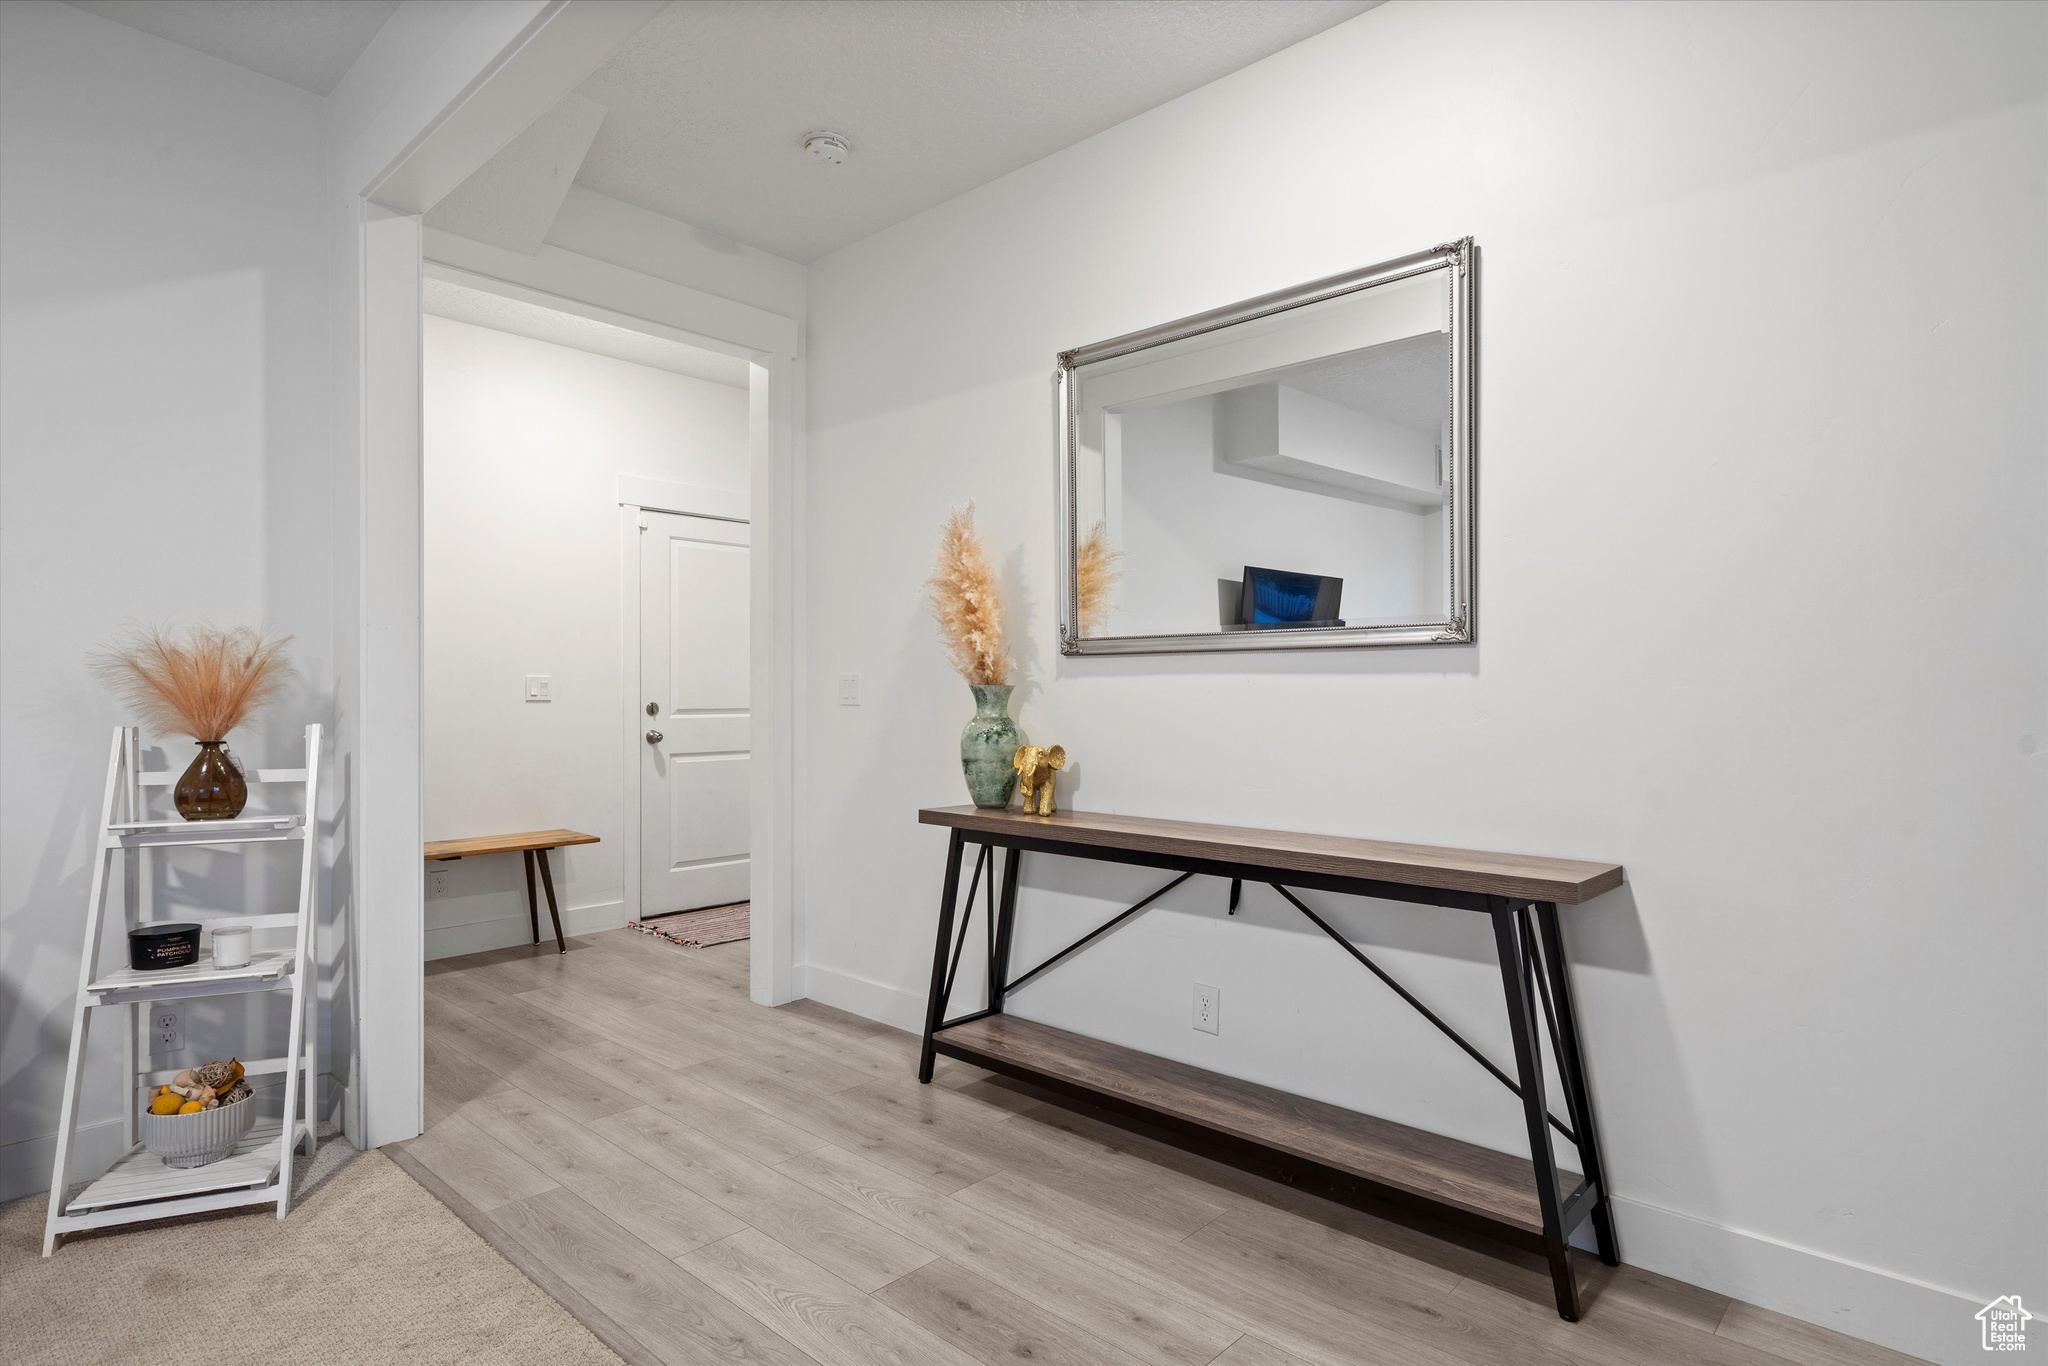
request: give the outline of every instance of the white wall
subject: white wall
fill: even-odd
[[[85,672],[85,655],[127,624],[210,616],[221,623],[264,622],[293,636],[299,683],[255,726],[230,738],[246,759],[295,765],[303,725],[333,721],[328,346],[331,311],[323,243],[323,101],[301,91],[59,3],[0,5],[0,624],[0,1200],[47,1187],[108,736],[126,718]],[[292,898],[297,852],[280,847],[241,855],[180,853],[166,882],[192,903],[230,908],[242,896]],[[110,1011],[90,1057],[78,1171],[111,1159],[120,1148],[118,1034]],[[191,1007],[189,1061],[236,1049],[267,1021],[236,1002]],[[192,747],[172,737],[164,761],[182,767]],[[282,1024],[282,1000],[268,1003],[268,1022]]]
[[[597,834],[601,841],[550,855],[567,933],[618,927],[638,911],[624,903],[624,822],[639,819],[623,788],[622,529],[617,476],[638,474],[745,494],[748,478],[748,391],[432,315],[425,320],[425,820],[428,840],[563,827]],[[429,959],[529,941],[522,860],[499,857],[428,865],[446,875],[447,892],[426,902],[426,951]],[[552,702],[525,703],[521,684],[528,673],[552,676]],[[551,933],[543,897],[542,931]]]
[[[907,1025],[920,1016],[944,841],[913,810],[962,800],[955,734],[972,710],[918,603],[935,529],[947,506],[973,495],[1012,610],[1022,726],[1076,756],[1061,786],[1079,807],[1621,861],[1630,885],[1566,917],[1628,1260],[1943,1361],[1976,1356],[1975,1308],[1997,1293],[2048,1297],[2043,1112],[2044,696],[2044,136],[2048,8],[1992,5],[1391,5],[813,264],[810,322],[806,978],[810,994]],[[1050,369],[1056,351],[1470,234],[1483,248],[1479,645],[1394,652],[1064,659],[1055,653]],[[1269,895],[1226,920],[1221,886],[1201,880],[1014,1000],[1017,1012],[1508,1149],[1522,1145],[1515,1102]],[[1457,1025],[1505,1055],[1492,946],[1477,921],[1423,909],[1361,904],[1338,918]],[[1157,884],[1156,874],[1027,861],[1019,962]],[[1221,1036],[1189,1029],[1192,981],[1222,986]],[[839,673],[865,675],[863,706],[836,705]]]

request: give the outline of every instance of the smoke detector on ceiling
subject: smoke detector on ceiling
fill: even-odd
[[[806,135],[803,142],[804,150],[813,157],[832,165],[841,165],[846,161],[850,150],[848,141],[842,134],[826,131],[815,131]]]

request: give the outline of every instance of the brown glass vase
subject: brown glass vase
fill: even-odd
[[[174,791],[175,805],[181,816],[192,821],[232,819],[241,813],[247,802],[247,786],[243,775],[226,753],[223,741],[200,741],[198,755],[177,782]]]

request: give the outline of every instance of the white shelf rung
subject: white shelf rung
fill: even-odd
[[[236,831],[298,827],[305,824],[305,816],[295,813],[281,813],[272,815],[247,816],[220,820],[192,821],[181,818],[128,822],[110,822],[107,829],[127,833],[150,833],[168,831],[198,831],[203,830]]]
[[[174,845],[220,845],[304,839],[307,816],[295,812],[241,817],[216,821],[189,821],[181,818],[108,823],[101,847],[130,849]]]
[[[274,826],[236,833],[210,834],[194,833],[195,827],[158,831],[142,831],[125,834],[109,834],[103,840],[101,849],[122,849],[129,850],[178,846],[227,846],[266,842],[296,842],[306,838],[303,827]]]
[[[283,928],[296,928],[298,917],[295,912],[286,912],[249,915],[203,907],[173,907],[166,909],[160,908],[150,916],[138,918],[137,927],[159,924],[216,922],[223,924],[245,925],[256,931]]]
[[[256,1205],[276,1205],[280,1188],[273,1182],[266,1185],[163,1200],[56,1216],[49,1229],[58,1235],[98,1228],[104,1228]]]
[[[278,1121],[255,1124],[227,1158],[198,1168],[172,1168],[139,1144],[65,1206],[67,1214],[205,1194],[212,1192],[269,1185],[279,1169],[282,1126]]]
[[[122,967],[89,984],[87,992],[97,998],[89,1004],[102,1005],[137,1001],[191,999],[195,997],[270,990],[289,982],[294,969],[294,952],[284,949],[253,954],[247,967],[222,969],[213,967],[210,950],[203,950],[196,963],[186,967],[142,971]]]
[[[253,1078],[280,1075],[289,1070],[295,1065],[292,1059],[281,1057],[261,1060],[242,1060],[247,1078]],[[184,1068],[168,1068],[137,1072],[137,1085],[159,1086],[171,1082]],[[310,1052],[297,1061],[297,1066],[306,1066],[315,1062]]]

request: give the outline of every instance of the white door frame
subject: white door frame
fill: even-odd
[[[498,0],[466,9],[446,31],[406,30],[367,49],[328,107],[330,193],[337,210],[334,265],[348,331],[336,368],[346,378],[337,413],[342,471],[337,511],[346,548],[336,586],[336,740],[332,878],[349,961],[350,1074],[345,1126],[358,1146],[375,1146],[415,1136],[423,1122],[423,903],[421,795],[420,316],[423,215],[566,94],[663,8],[657,0]]]
[[[620,481],[622,655],[621,663],[626,811],[637,814],[640,800],[639,598],[638,515],[641,508],[748,522],[752,530],[751,701],[754,718],[753,850],[750,997],[766,1005],[794,1000],[792,814],[794,810],[795,524],[793,388],[796,358],[716,336],[708,329],[730,328],[758,341],[795,343],[797,321],[706,295],[701,307],[692,292],[670,284],[658,293],[645,287],[662,283],[620,267],[554,250],[534,273],[553,286],[583,286],[602,299],[634,294],[666,316],[645,319],[474,269],[484,263],[502,271],[518,262],[449,234],[428,230],[424,276],[749,359],[749,490],[743,497],[710,488],[624,476]],[[622,821],[623,898],[636,915],[641,891],[639,825]]]
[[[359,855],[364,895],[382,894],[384,934],[364,935],[361,1000],[383,1002],[392,1009],[361,1040],[368,1095],[385,1091],[369,1073],[418,1097],[422,1088],[423,912],[419,886],[423,688],[421,670],[421,445],[418,432],[419,324],[415,310],[409,335],[410,355],[378,366],[379,333],[365,330],[366,371],[392,388],[394,375],[412,380],[406,439],[365,442],[376,477],[364,481],[364,564],[380,566],[386,590],[363,598],[365,639],[392,643],[380,666],[363,670],[361,714],[383,733],[378,751],[390,767],[375,842],[366,839]],[[793,390],[797,360],[708,336],[687,324],[701,320],[684,312],[636,329],[749,358],[749,418],[751,563],[750,682],[753,740],[750,998],[776,1006],[795,998],[794,934],[795,690],[796,515]],[[412,270],[414,310],[421,273],[629,327],[643,322],[612,310],[423,259],[446,239],[435,232]],[[637,709],[639,624],[638,604],[637,508],[620,507],[631,555],[622,549],[622,576],[631,576],[630,597],[621,595],[627,667],[622,671],[622,715]],[[386,1103],[380,1122],[367,1127],[373,1142],[397,1141],[421,1130],[424,1106]],[[636,907],[640,891],[639,824],[622,821],[624,895]],[[633,811],[638,812],[638,729],[625,747],[633,776]],[[795,321],[752,309],[760,315],[761,331],[795,331]],[[407,754],[406,807],[395,801],[400,750]],[[597,274],[636,274],[604,263],[585,261]],[[388,220],[411,225],[411,243],[422,242],[415,218]],[[403,276],[404,262],[387,260],[389,274]],[[719,313],[740,307],[721,299]]]
[[[422,621],[420,282],[428,257],[465,273],[464,282],[749,360],[752,554],[755,866],[751,996],[767,1005],[792,1000],[796,622],[799,516],[795,435],[801,328],[797,320],[556,248],[525,258],[424,229],[422,215],[575,85],[662,6],[652,0],[508,0],[476,10],[380,111],[345,129],[335,169],[340,202],[352,205],[348,263],[356,288],[354,581],[341,597],[341,625],[355,627],[356,656],[339,685],[338,780],[344,791],[337,823],[337,885],[346,887],[353,1015],[350,1135],[366,1147],[411,1138],[423,1124]]]
[[[362,1147],[412,1138],[423,1126],[424,878],[422,874],[422,639],[420,355],[421,339],[420,219],[358,201],[359,387],[355,608],[358,614],[353,716],[344,690],[338,732],[351,738],[353,755],[337,754],[336,777],[345,790],[337,811],[336,834],[346,838],[349,878],[347,942],[352,1008],[349,1139]]]

